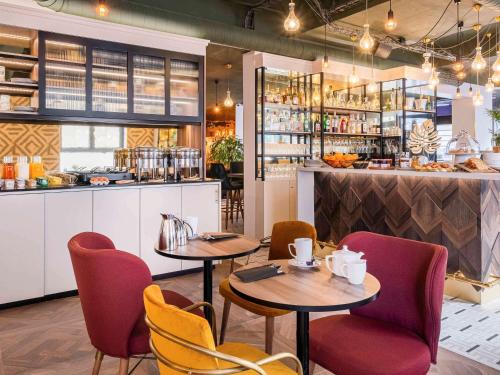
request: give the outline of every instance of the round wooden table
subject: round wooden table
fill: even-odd
[[[327,269],[323,262],[319,269],[302,269],[287,265],[289,260],[276,260],[262,263],[254,263],[238,269],[238,271],[271,263],[280,265],[285,274],[270,278],[248,283],[242,282],[234,273],[230,275],[229,280],[230,286],[236,294],[252,302],[271,307],[293,311],[297,312],[297,327],[296,331],[297,343],[297,356],[301,361],[305,375],[308,375],[309,349],[309,312],[335,311],[344,310],[361,306],[373,301],[377,298],[380,290],[380,282],[372,275],[367,273],[364,283],[360,285],[351,285],[346,278],[335,276]]]
[[[256,240],[243,236],[239,236],[235,238],[207,241],[199,239],[189,240],[186,246],[180,246],[176,249],[172,251],[162,251],[155,249],[157,254],[170,258],[185,260],[203,260],[204,279],[203,298],[204,301],[212,304],[212,289],[213,279],[212,275],[213,261],[218,260],[231,259],[252,254],[260,248],[260,242]],[[211,322],[210,312],[209,308],[205,307],[204,312],[208,321]]]

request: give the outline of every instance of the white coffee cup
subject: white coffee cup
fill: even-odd
[[[352,261],[344,264],[342,267],[342,270],[351,284],[358,285],[363,283],[365,278],[367,266],[366,268],[366,262],[365,258],[360,260]]]
[[[290,253],[295,260],[300,264],[305,264],[308,262],[312,261],[312,239],[308,238],[296,238],[293,243],[288,244],[288,248]],[[294,255],[292,251],[292,247],[296,250]]]
[[[191,235],[192,237],[196,237],[198,234],[198,221],[199,221],[198,217],[190,216],[188,216],[184,218],[184,222],[188,224],[192,231]]]

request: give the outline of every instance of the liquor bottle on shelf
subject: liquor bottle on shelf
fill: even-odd
[[[292,93],[292,104],[294,105],[298,105],[299,103],[299,98],[297,94],[297,92],[295,88],[293,88]]]
[[[314,125],[314,129],[317,133],[321,132],[321,129],[320,116],[318,113],[315,117]]]

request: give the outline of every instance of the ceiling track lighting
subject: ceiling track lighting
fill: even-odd
[[[476,71],[478,71],[483,70],[486,66],[487,65],[485,60],[483,56],[482,57],[482,52],[480,44],[480,40],[479,36],[481,27],[479,16],[480,8],[481,10],[481,5],[476,3],[475,5],[474,3],[474,9],[476,10],[477,14],[477,24],[474,25],[473,28],[476,32],[476,52],[475,56],[471,65],[471,68]]]
[[[367,52],[372,50],[375,44],[375,42],[373,38],[370,34],[370,26],[368,20],[368,0],[366,0],[365,3],[365,23],[364,26],[363,24],[364,32],[359,42],[359,47],[360,45],[361,50]]]
[[[284,22],[284,28],[287,32],[292,33],[293,33],[297,32],[300,28],[300,22],[298,18],[295,14],[295,3],[291,0],[289,4],[289,12]]]
[[[96,12],[99,17],[104,17],[108,16],[109,12],[109,8],[107,5],[105,0],[99,0],[96,8]]]
[[[388,12],[387,19],[384,26],[385,26],[385,29],[390,32],[391,31],[395,30],[397,26],[397,22],[394,17],[394,14],[392,8],[392,0],[390,0],[390,8]]]

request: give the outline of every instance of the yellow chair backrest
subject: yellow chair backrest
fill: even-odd
[[[210,327],[207,321],[201,317],[182,310],[175,306],[165,303],[161,290],[158,285],[151,285],[144,290],[144,301],[146,314],[151,323],[170,334],[184,340],[207,349],[215,351],[215,345]],[[217,359],[206,355],[181,345],[150,330],[152,341],[156,349],[162,356],[178,365],[194,369],[217,369],[219,368]],[[174,370],[158,361],[159,370],[161,375],[165,375],[182,374],[182,373]]]

